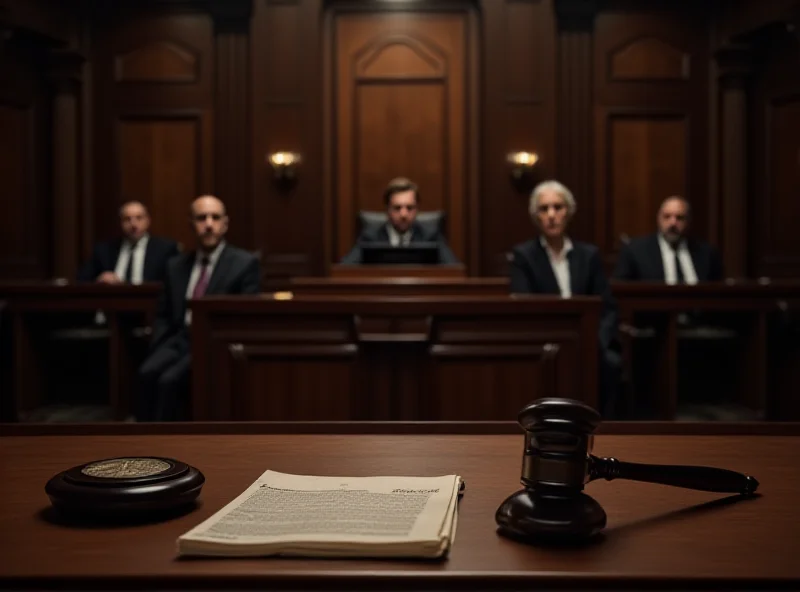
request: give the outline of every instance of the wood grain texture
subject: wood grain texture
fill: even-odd
[[[603,158],[600,154],[594,155],[591,139],[592,131],[592,63],[593,47],[591,30],[586,28],[570,28],[559,32],[559,89],[558,150],[558,172],[560,180],[569,187],[579,205],[578,212],[570,224],[570,235],[577,239],[591,241],[593,235],[592,222],[594,218],[595,200],[592,189],[592,164],[596,157]]]
[[[613,195],[613,201],[606,213],[608,226],[604,234],[606,239],[603,245],[609,252],[615,249],[621,236],[635,237],[650,234],[654,229],[657,212],[662,200],[669,195],[684,195],[687,187],[687,154],[690,150],[688,143],[688,124],[681,116],[659,115],[617,115],[609,114],[607,120],[607,126],[600,135],[600,140],[609,150],[605,157],[608,167],[606,174],[609,194]]]
[[[679,49],[656,37],[642,37],[631,41],[611,54],[608,75],[611,80],[637,80],[642,81],[658,79],[665,80],[681,80],[689,77],[690,65],[689,56]]]
[[[262,270],[266,282],[283,281],[288,277],[301,275],[323,275],[325,270],[326,220],[328,171],[323,165],[323,152],[330,137],[323,130],[323,105],[329,105],[323,97],[323,0],[305,0],[285,2],[254,2],[250,38],[251,65],[249,70],[252,108],[251,147],[252,190],[250,195],[252,216],[250,223],[255,248],[262,253]],[[268,155],[280,151],[300,152],[302,159],[294,183],[277,183],[267,162]]]
[[[707,241],[710,231],[709,221],[719,214],[710,210],[709,183],[713,175],[709,170],[709,93],[707,27],[710,20],[709,5],[697,3],[682,3],[665,10],[666,3],[633,4],[627,1],[614,4],[620,10],[602,10],[596,18],[593,54],[594,145],[594,240],[601,248],[610,267],[620,246],[620,233],[632,236],[651,233],[656,229],[655,210],[662,200],[674,193],[681,193],[692,205],[692,233]]]
[[[560,106],[565,99],[559,92],[559,79],[561,68],[557,69],[560,46],[558,41],[553,1],[549,0],[527,2],[484,0],[480,3],[482,36],[481,57],[481,185],[479,210],[476,214],[480,235],[480,276],[500,276],[508,274],[507,253],[518,243],[528,240],[535,232],[528,213],[528,197],[534,183],[562,173],[563,155],[560,138],[557,152],[556,131],[561,124],[562,112],[566,118],[583,116],[580,109],[573,110],[570,103]],[[515,151],[537,152],[540,156],[535,175],[520,185],[513,182],[506,155]],[[573,177],[564,182],[575,182]]]
[[[513,420],[493,421],[476,421],[324,421],[305,422],[275,421],[131,423],[42,423],[38,424],[0,423],[0,436],[32,437],[43,436],[101,436],[204,435],[240,435],[357,434],[388,435],[416,434],[439,435],[522,435],[522,427]],[[596,433],[606,435],[675,436],[800,436],[800,422],[707,422],[607,421],[598,426]]]
[[[456,295],[460,294],[505,295],[509,293],[509,281],[505,278],[399,278],[395,277],[373,278],[293,278],[286,288],[296,294],[354,296],[365,294],[380,295],[403,295],[407,296],[426,295]]]
[[[80,118],[79,99],[84,58],[78,51],[57,51],[52,53],[49,76],[55,88],[52,104],[52,164],[53,168],[52,217],[57,223],[53,225],[52,248],[53,276],[65,278],[75,278],[80,262],[80,242],[79,238],[82,183],[79,173],[82,139],[79,127]]]
[[[252,174],[250,87],[251,75],[249,31],[250,25],[249,2],[239,4],[244,6],[234,20],[224,13],[224,8],[215,14],[215,85],[214,112],[216,127],[214,133],[216,147],[214,161],[214,193],[226,201],[230,224],[227,239],[233,244],[247,249],[254,244],[253,201],[251,186]]]
[[[4,0],[0,5],[0,15],[2,15],[3,23],[11,29],[17,29],[27,35],[32,33],[49,45],[65,45],[74,39],[79,18],[79,12],[76,3],[47,0]]]
[[[150,326],[155,316],[159,284],[127,285],[111,285],[95,284],[59,285],[37,282],[0,287],[0,295],[8,304],[8,312],[13,328],[12,338],[13,390],[6,395],[17,421],[26,421],[28,412],[44,399],[46,379],[50,369],[46,361],[53,348],[52,333],[66,315],[82,312],[90,315],[99,310],[103,310],[108,322],[107,361],[95,361],[99,373],[108,372],[108,402],[112,408],[116,419],[123,419],[129,415],[128,402],[136,366],[142,362],[133,355],[131,329],[136,326]],[[107,369],[98,368],[101,363],[107,363]]]
[[[119,182],[123,199],[146,199],[152,219],[151,232],[157,235],[168,236],[179,242],[186,249],[191,249],[195,242],[193,231],[188,223],[189,205],[194,198],[210,187],[210,177],[213,172],[212,164],[202,149],[208,144],[211,133],[209,121],[200,114],[191,114],[171,116],[166,114],[161,116],[122,118],[117,123]]]
[[[48,147],[51,137],[48,126],[50,105],[45,81],[41,74],[44,65],[37,60],[37,52],[27,44],[6,42],[0,53],[0,130],[0,157],[3,163],[4,178],[0,192],[0,196],[5,212],[0,223],[0,278],[43,279],[50,274],[52,257],[50,250],[51,239],[49,186],[51,177],[48,156]]]
[[[644,345],[656,353],[654,363],[640,357],[636,358],[639,364],[652,369],[641,384],[633,384],[637,404],[660,419],[673,419],[680,399],[686,401],[698,397],[692,391],[692,385],[681,381],[682,371],[692,362],[686,358],[686,345],[703,337],[692,336],[692,329],[682,332],[678,322],[678,316],[691,309],[697,314],[707,313],[706,323],[732,332],[728,340],[725,359],[729,366],[723,369],[712,363],[705,369],[706,375],[711,375],[717,392],[724,393],[724,400],[742,405],[771,420],[789,419],[792,415],[777,416],[774,410],[786,407],[778,390],[768,384],[767,360],[777,361],[782,356],[773,354],[766,334],[767,323],[780,327],[780,318],[776,313],[787,287],[762,292],[764,298],[754,298],[756,286],[727,286],[723,284],[710,284],[690,286],[675,286],[670,298],[664,298],[659,285],[646,282],[615,282],[613,288],[619,307],[621,323],[627,326],[640,325],[656,327],[650,340],[644,339]],[[642,345],[626,331],[620,331],[625,358],[630,359]],[[713,355],[714,348],[725,342],[706,337],[704,355]]]
[[[334,36],[332,84],[336,107],[333,144],[335,151],[333,160],[337,178],[335,200],[335,262],[348,253],[356,238],[355,222],[359,210],[385,210],[381,194],[390,179],[402,176],[412,179],[420,188],[419,210],[444,209],[447,213],[447,239],[456,256],[464,262],[466,253],[466,213],[468,197],[464,174],[469,153],[466,141],[466,115],[469,104],[466,75],[468,38],[466,13],[377,13],[346,13],[334,15]]]
[[[754,161],[751,169],[753,177],[750,181],[751,193],[747,202],[748,227],[754,242],[750,260],[752,273],[759,276],[794,278],[800,273],[800,242],[794,229],[794,221],[798,213],[797,188],[800,182],[800,84],[794,75],[800,67],[800,44],[796,37],[784,31],[773,30],[773,34],[763,39],[758,51],[758,69],[753,81],[755,110],[753,149],[747,152],[748,161]]]
[[[212,18],[207,14],[162,11],[146,6],[136,11],[97,10],[92,18],[95,51],[93,57],[94,153],[92,227],[90,231],[94,240],[105,240],[119,234],[118,206],[126,200],[139,199],[151,209],[152,233],[170,236],[190,249],[195,244],[187,220],[189,203],[200,194],[214,192],[215,159],[214,34]],[[239,195],[219,195],[234,210],[238,210],[236,199],[244,199]]]
[[[800,581],[800,566],[793,560],[799,549],[794,526],[800,519],[794,493],[799,485],[794,454],[796,436],[597,436],[594,452],[634,462],[711,465],[748,473],[759,479],[762,497],[736,503],[708,493],[627,481],[595,482],[586,487],[608,513],[608,524],[601,543],[573,550],[527,546],[496,535],[494,513],[501,501],[519,488],[522,436],[384,435],[225,436],[204,434],[148,436],[2,437],[0,443],[5,470],[14,476],[0,492],[4,560],[0,565],[0,582],[5,587],[109,587],[179,589],[191,588],[307,587],[419,589],[553,587],[577,589],[600,586],[619,588],[796,587]],[[460,503],[458,532],[449,558],[441,562],[269,559],[177,560],[174,540],[233,499],[267,469],[300,474],[367,476],[377,474],[437,475],[456,472],[465,478],[466,492]],[[53,523],[43,485],[53,474],[89,460],[120,455],[165,455],[199,468],[207,478],[198,510],[169,521],[139,527],[84,528]]]
[[[717,9],[717,35],[719,43],[722,44],[746,37],[761,29],[767,28],[779,23],[781,24],[792,22],[792,18],[797,16],[798,6],[797,0],[772,0],[768,2],[751,2],[747,0],[731,0],[733,1],[720,3]]]
[[[333,419],[392,420],[456,420],[501,419],[514,414],[525,402],[543,396],[566,396],[597,404],[597,337],[599,302],[596,298],[511,298],[496,296],[410,296],[404,297],[308,296],[281,301],[264,298],[207,298],[193,303],[192,357],[193,361],[191,414],[194,420],[317,420],[333,413]]]
[[[194,52],[175,43],[163,42],[148,42],[143,45],[136,47],[125,53],[115,56],[115,81],[120,82],[157,82],[168,83],[195,82],[198,74],[198,57]]]

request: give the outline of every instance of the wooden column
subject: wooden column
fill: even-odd
[[[752,70],[752,54],[748,46],[730,45],[719,49],[715,55],[717,61],[720,83],[720,185],[722,252],[726,275],[732,277],[746,277],[748,244],[747,205],[748,162],[747,141],[747,81]]]
[[[592,240],[593,205],[590,200],[593,193],[592,133],[593,127],[592,111],[593,101],[593,37],[594,21],[598,8],[596,0],[554,0],[558,26],[558,86],[557,119],[558,130],[557,151],[557,178],[572,191],[578,201],[580,214],[573,222],[571,234],[585,240]]]
[[[247,222],[252,218],[251,173],[250,95],[249,86],[250,52],[249,33],[252,10],[252,0],[208,0],[208,8],[215,23],[215,171],[214,180],[215,192],[227,205],[232,222],[229,232],[229,240],[239,246],[249,248],[253,245],[252,225]]]
[[[85,57],[73,50],[60,50],[50,53],[50,78],[54,86],[52,109],[52,164],[53,202],[52,207],[53,219],[52,268],[54,277],[74,279],[79,265],[80,249],[80,190],[81,184],[79,170],[81,148],[78,112],[82,65]]]

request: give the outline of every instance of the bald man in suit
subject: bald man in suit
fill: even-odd
[[[260,290],[260,268],[258,259],[255,255],[227,244],[225,240],[229,222],[224,203],[216,197],[208,195],[197,198],[191,205],[191,221],[197,237],[197,248],[170,260],[159,303],[149,355],[139,370],[140,389],[136,407],[137,421],[169,421],[186,419],[185,402],[189,383],[191,363],[189,336],[191,318],[186,301],[213,294],[257,294]]]

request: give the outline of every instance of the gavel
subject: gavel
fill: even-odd
[[[601,532],[606,525],[606,513],[598,502],[583,492],[584,485],[596,479],[624,479],[720,493],[732,493],[747,496],[754,494],[759,484],[755,478],[730,470],[700,466],[655,465],[623,462],[613,458],[600,458],[591,454],[595,430],[602,419],[595,409],[578,401],[559,398],[545,398],[534,401],[521,410],[517,419],[525,431],[521,482],[524,488],[505,499],[497,510],[495,517],[500,534],[519,539],[544,542],[585,542]]]

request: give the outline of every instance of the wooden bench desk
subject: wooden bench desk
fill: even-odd
[[[292,278],[287,286],[288,290],[297,295],[357,296],[361,295],[382,296],[417,296],[424,295],[499,296],[508,295],[509,291],[508,281],[504,278],[489,278],[429,277],[348,277],[300,277]]]
[[[135,370],[132,366],[131,341],[131,330],[136,326],[150,327],[155,317],[159,284],[129,285],[75,284],[64,285],[52,282],[21,282],[12,284],[0,284],[0,299],[8,303],[8,313],[11,317],[13,350],[13,382],[14,410],[18,419],[24,422],[26,413],[34,409],[41,399],[43,387],[42,378],[47,371],[41,360],[46,353],[43,341],[54,319],[72,313],[95,313],[101,309],[106,318],[108,335],[108,384],[109,402],[117,419],[123,419],[128,414],[128,396]]]
[[[678,381],[679,362],[678,342],[691,336],[702,337],[700,332],[694,329],[680,330],[679,317],[684,314],[700,313],[711,317],[713,324],[723,324],[732,330],[737,347],[725,368],[709,368],[709,371],[733,373],[738,392],[732,393],[737,400],[754,410],[762,411],[768,419],[792,419],[794,405],[788,399],[794,397],[788,383],[782,385],[770,380],[770,375],[781,374],[792,362],[792,354],[796,365],[798,348],[786,347],[770,337],[769,329],[771,321],[793,310],[796,315],[800,301],[800,282],[760,283],[756,282],[732,283],[725,282],[672,286],[654,282],[612,282],[612,289],[619,306],[621,323],[625,326],[634,326],[636,318],[644,313],[650,319],[659,319],[658,330],[652,336],[656,358],[656,370],[641,394],[654,398],[658,420],[675,418],[679,390]],[[629,357],[634,341],[623,329],[624,351]]]
[[[596,405],[598,362],[597,337],[600,305],[599,298],[537,298],[432,296],[402,297],[304,296],[281,302],[266,295],[258,297],[207,297],[192,303],[192,420],[466,420],[510,418],[528,401],[546,395],[571,397]]]
[[[449,431],[427,434],[400,424],[372,426],[364,423],[328,435],[317,427],[286,434],[279,424],[224,424],[73,426],[0,426],[0,454],[6,479],[0,491],[0,585],[3,589],[198,590],[292,589],[387,590],[479,590],[632,589],[686,590],[705,589],[797,589],[800,585],[800,551],[797,459],[798,426],[738,426],[739,435],[685,435],[673,434],[649,435],[647,425],[623,425],[626,435],[614,434],[614,426],[602,425],[593,452],[627,461],[669,464],[704,464],[748,473],[760,480],[759,497],[744,500],[717,494],[628,481],[594,481],[585,488],[605,509],[609,523],[598,543],[579,549],[534,547],[498,536],[493,515],[504,498],[519,488],[522,435],[511,423],[500,434],[470,433],[469,424],[459,424]],[[445,561],[248,558],[180,560],[176,554],[176,538],[230,502],[267,469],[291,473],[348,476],[461,474],[467,487],[459,508],[458,528],[450,555]],[[43,485],[56,473],[87,461],[121,455],[161,455],[179,459],[200,469],[207,478],[196,510],[176,518],[149,525],[87,528],[61,521],[51,510]]]

